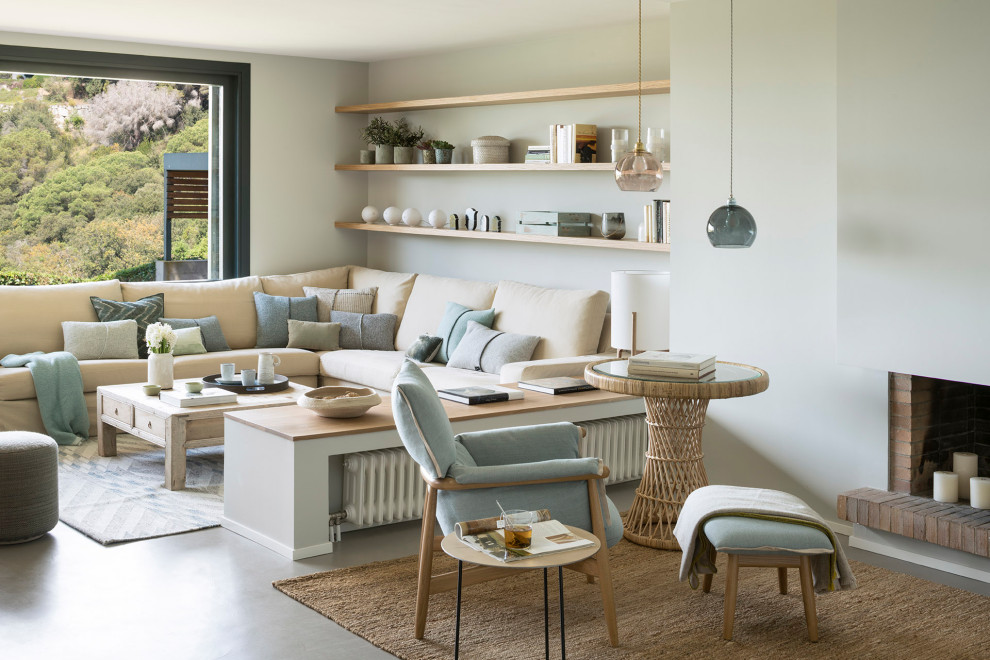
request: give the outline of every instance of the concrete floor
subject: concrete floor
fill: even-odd
[[[345,534],[344,540],[331,555],[293,562],[253,542],[221,528],[104,547],[61,523],[47,536],[31,543],[0,547],[0,657],[5,660],[63,658],[275,659],[342,658],[357,660],[393,657],[275,590],[270,583],[275,580],[417,553],[418,521]],[[987,594],[987,585],[853,549],[851,557]],[[635,483],[610,487],[609,493],[622,511],[631,504]]]

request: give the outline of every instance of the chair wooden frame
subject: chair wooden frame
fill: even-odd
[[[766,567],[777,568],[780,594],[787,594],[787,568],[798,568],[799,572],[805,616],[810,642],[818,642],[817,616],[810,555],[751,555],[735,553],[726,553],[728,557],[724,607],[723,638],[727,640],[732,640],[735,609],[738,590],[738,569],[742,567]],[[703,592],[710,593],[713,575],[705,574],[703,580]]]
[[[436,523],[437,493],[441,490],[457,491],[580,481],[586,481],[588,493],[593,533],[601,541],[601,549],[592,557],[565,567],[586,575],[589,583],[593,583],[595,576],[599,578],[605,619],[611,646],[619,646],[614,594],[612,583],[600,496],[604,494],[604,481],[609,475],[608,467],[604,467],[602,474],[577,476],[538,480],[489,484],[459,484],[452,478],[434,479],[421,470],[421,474],[426,484],[426,494],[423,512],[419,561],[415,624],[415,639],[422,639],[425,633],[429,599],[432,594],[453,590],[457,588],[457,571],[432,575],[433,553],[441,550],[442,536],[435,535]],[[471,566],[464,569],[462,578],[464,586],[517,574],[519,570],[494,567]]]

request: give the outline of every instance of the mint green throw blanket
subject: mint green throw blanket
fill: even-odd
[[[36,352],[23,355],[9,354],[0,360],[0,367],[28,367],[33,378],[42,421],[47,432],[59,445],[77,445],[89,437],[89,416],[85,400],[81,372],[76,358],[69,352],[60,351],[49,353]]]

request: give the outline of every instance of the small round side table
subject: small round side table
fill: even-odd
[[[703,463],[702,434],[709,400],[749,396],[763,392],[769,385],[769,375],[761,369],[743,364],[717,362],[714,380],[703,382],[664,379],[660,377],[629,374],[627,360],[613,360],[586,366],[584,377],[589,384],[606,391],[642,396],[645,400],[649,438],[644,473],[624,525],[624,537],[637,544],[665,550],[680,550],[679,545],[673,535],[673,529],[685,500],[692,491],[709,484]]]
[[[468,546],[457,538],[455,532],[448,533],[442,540],[441,547],[445,553],[458,561],[458,571],[455,630],[455,660],[459,658],[460,618],[462,585],[463,563],[466,562],[480,566],[525,570],[543,568],[545,658],[549,660],[550,656],[549,637],[549,623],[548,568],[556,567],[558,574],[558,595],[559,603],[561,660],[566,659],[565,648],[563,573],[563,567],[583,560],[596,554],[601,547],[601,543],[595,535],[582,529],[570,526],[565,526],[570,533],[592,542],[589,546],[555,553],[539,555],[511,562],[503,562]]]

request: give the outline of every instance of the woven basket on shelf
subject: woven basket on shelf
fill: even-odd
[[[471,141],[471,145],[473,149],[473,163],[478,164],[508,163],[509,159],[509,148],[510,142],[508,139],[498,136],[483,136]]]

